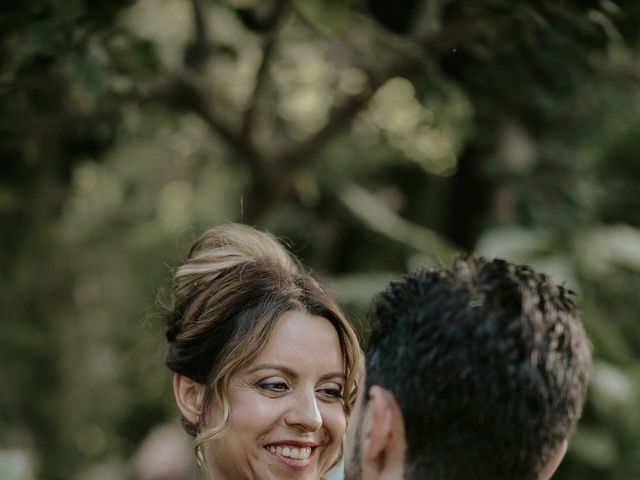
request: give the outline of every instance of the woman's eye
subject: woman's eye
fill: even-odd
[[[286,382],[280,381],[267,381],[258,383],[258,388],[262,390],[276,393],[280,393],[285,392],[289,390],[289,386]]]
[[[338,387],[323,387],[318,390],[319,392],[328,397],[332,399],[343,399],[344,397],[342,388]]]

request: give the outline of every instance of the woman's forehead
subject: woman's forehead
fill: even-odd
[[[271,363],[283,364],[295,369],[305,367],[315,362],[320,366],[342,370],[344,361],[340,339],[334,325],[326,318],[299,311],[289,311],[279,317],[264,347],[252,364]]]

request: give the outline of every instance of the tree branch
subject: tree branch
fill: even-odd
[[[205,45],[209,43],[208,32],[207,26],[204,14],[202,5],[201,0],[191,0],[192,7],[194,18],[194,23],[196,35],[196,42],[202,45]]]
[[[183,69],[175,73],[176,84],[182,91],[185,100],[182,103],[186,104],[189,109],[200,115],[213,131],[231,148],[243,156],[250,162],[254,162],[262,158],[262,154],[255,149],[241,138],[233,129],[223,122],[215,112],[213,108],[214,103],[208,90],[198,73],[187,69]]]
[[[184,53],[184,64],[188,67],[194,70],[199,71],[203,70],[206,63],[216,51],[213,43],[209,36],[208,26],[206,21],[206,17],[202,3],[202,0],[191,0],[192,9],[195,34],[195,38],[187,44]]]
[[[434,58],[474,36],[482,30],[483,26],[471,21],[463,21],[450,26],[433,30],[419,39],[413,39],[385,32],[381,34],[386,39],[385,43],[395,45],[399,53],[387,67],[381,70],[369,69],[370,88],[358,95],[352,97],[345,103],[334,108],[330,114],[328,122],[319,130],[301,142],[290,147],[276,156],[276,163],[283,168],[295,168],[317,155],[328,145],[331,140],[349,127],[355,117],[364,109],[377,90],[388,80],[396,76],[410,77],[428,67]],[[295,12],[308,27],[318,31],[299,11]],[[420,47],[423,55],[416,54]]]
[[[186,48],[184,61],[186,68],[177,72],[175,76],[177,85],[182,89],[190,109],[202,117],[208,125],[227,145],[247,161],[255,177],[261,177],[265,175],[267,161],[266,156],[252,141],[258,98],[264,85],[274,50],[275,42],[282,18],[286,10],[287,0],[275,0],[268,16],[269,29],[265,37],[263,48],[263,57],[257,73],[254,88],[249,98],[247,108],[243,116],[241,128],[233,128],[226,124],[215,111],[210,87],[202,75],[206,63],[216,52],[210,37],[202,0],[191,0],[195,33],[195,38]]]
[[[488,17],[474,18],[464,19],[443,27],[436,31],[430,32],[415,39],[421,45],[425,55],[440,55],[456,48],[460,48],[467,43],[473,43],[474,37],[486,31],[486,21]],[[495,14],[491,20],[494,24],[499,26],[505,21],[511,20],[506,14]]]
[[[265,36],[263,42],[261,63],[257,71],[254,87],[248,100],[246,109],[243,116],[241,138],[245,141],[251,143],[254,129],[258,99],[265,85],[272,59],[275,51],[275,47],[277,38],[285,11],[286,1],[280,0],[275,4],[272,16],[272,24]]]
[[[398,215],[377,198],[366,190],[354,184],[349,184],[340,195],[340,200],[354,216],[364,223],[371,229],[391,239],[404,244],[437,261],[448,261],[460,254],[460,249],[434,231],[406,220]]]
[[[277,156],[277,163],[284,168],[295,168],[301,164],[318,155],[327,146],[331,139],[348,128],[355,117],[364,109],[375,92],[373,89],[368,89],[360,95],[351,97],[348,101],[339,107],[333,110],[325,126],[301,142],[294,145]]]
[[[360,94],[353,96],[345,103],[333,109],[325,126],[306,139],[276,156],[277,163],[284,168],[294,168],[320,154],[332,139],[348,128],[354,119],[367,105],[378,89],[388,80],[396,76],[410,76],[418,70],[423,69],[423,63],[410,59],[403,58],[391,64],[383,71],[370,74],[369,88]]]

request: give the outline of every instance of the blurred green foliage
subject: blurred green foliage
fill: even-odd
[[[640,478],[640,296],[640,195],[640,121],[640,5],[637,1],[377,0],[325,1],[311,0],[138,0],[5,0],[0,8],[0,265],[4,277],[0,291],[0,468],[3,478],[29,478],[30,468],[42,479],[137,478],[131,460],[153,426],[176,419],[168,374],[162,364],[162,315],[169,298],[171,272],[201,230],[223,221],[241,221],[267,228],[288,241],[300,258],[322,278],[366,336],[365,313],[370,297],[396,276],[423,263],[445,261],[466,250],[531,263],[576,290],[595,352],[593,380],[585,415],[556,478],[566,480]]]

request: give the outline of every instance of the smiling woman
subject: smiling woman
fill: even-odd
[[[340,459],[342,439],[355,397],[356,385],[362,370],[362,355],[355,333],[334,301],[272,236],[243,225],[229,224],[208,230],[193,247],[186,262],[175,273],[174,306],[167,318],[167,343],[166,364],[174,373],[174,391],[184,427],[193,437],[198,462],[215,480],[256,479],[294,479],[318,480]]]

